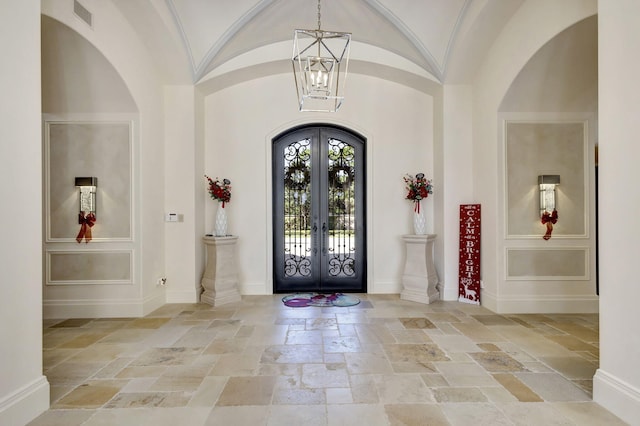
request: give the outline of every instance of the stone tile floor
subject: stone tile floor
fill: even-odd
[[[34,426],[113,425],[193,425],[371,425],[623,425],[622,421],[591,400],[592,378],[598,366],[598,315],[496,315],[481,307],[455,302],[439,302],[428,305],[400,300],[398,295],[362,295],[358,306],[289,308],[282,305],[281,296],[243,296],[242,302],[214,308],[205,304],[168,304],[144,318],[48,320],[44,325],[44,371],[51,385],[51,408],[30,424]]]

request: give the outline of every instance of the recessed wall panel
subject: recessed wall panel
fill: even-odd
[[[589,278],[588,255],[588,249],[584,248],[572,249],[507,249],[507,279],[532,279],[569,280],[573,279],[578,280],[585,280]]]
[[[99,283],[104,284],[115,283],[119,284],[132,282],[132,255],[130,251],[84,251],[80,252],[68,251],[51,251],[47,253],[49,262],[48,279],[48,284],[76,284]]]
[[[529,122],[507,121],[505,130],[506,152],[506,200],[507,236],[512,237],[525,237],[542,236],[547,229],[541,222],[539,210],[539,193],[537,181],[539,175],[560,175],[560,184],[557,188],[557,201],[559,220],[554,226],[553,238],[565,236],[582,237],[587,236],[587,195],[588,183],[586,169],[586,122]]]
[[[75,186],[75,177],[98,177],[96,222],[92,229],[94,241],[127,240],[132,239],[131,154],[131,124],[127,122],[47,122],[46,155],[47,166],[46,183],[48,216],[47,235],[49,241],[73,241],[79,232],[78,215],[79,211],[78,190]]]

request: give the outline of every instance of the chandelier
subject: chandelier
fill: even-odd
[[[321,30],[321,11],[320,0],[318,0],[317,13],[317,30],[295,29],[294,34],[294,40],[292,62],[299,106],[300,111],[327,112],[336,112],[340,107],[344,99],[344,90],[347,72],[351,37],[351,33],[327,31]]]

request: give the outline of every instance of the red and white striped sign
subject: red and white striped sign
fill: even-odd
[[[480,304],[480,254],[481,232],[481,208],[480,204],[467,204],[465,205],[460,205],[460,225],[459,248],[459,301],[474,304]]]

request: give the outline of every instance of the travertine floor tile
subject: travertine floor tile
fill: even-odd
[[[598,366],[598,315],[497,315],[480,306],[454,302],[436,302],[428,305],[401,300],[398,295],[359,295],[362,302],[354,307],[290,308],[281,304],[282,295],[265,296],[243,296],[242,302],[215,307],[204,304],[167,304],[144,318],[56,320],[43,322],[44,371],[51,385],[52,407],[31,425],[100,426],[248,425],[297,426],[360,424],[370,426],[387,425],[552,425],[595,426],[624,424],[591,400],[594,373]]]
[[[115,409],[103,410],[99,410],[82,426],[139,426],[143,425],[164,426],[186,425],[193,426],[203,426],[211,409],[209,408],[160,407],[160,408]]]
[[[522,426],[540,425],[551,426],[571,426],[572,422],[568,418],[564,416],[550,404],[540,403],[515,403],[502,405],[501,409],[505,414],[515,425]]]
[[[324,349],[324,353],[333,353],[356,352],[362,352],[363,349],[359,340],[356,336],[337,336],[333,337],[323,337]]]
[[[273,376],[256,376],[254,377],[230,377],[226,384],[218,401],[217,405],[222,406],[255,405],[270,405],[277,378]]]
[[[327,426],[357,425],[380,426],[389,424],[387,418],[383,405],[359,404],[332,404],[327,406]]]
[[[509,319],[501,315],[495,315],[470,315],[479,322],[483,324],[488,326],[495,325],[518,325]]]
[[[270,346],[266,348],[261,358],[260,362],[264,364],[275,363],[321,363],[323,360],[323,349],[322,345],[308,345],[280,345]]]
[[[474,341],[463,335],[443,335],[441,336],[433,336],[431,337],[434,343],[435,343],[448,354],[459,352],[477,352],[481,350],[480,344],[476,344]]]
[[[226,377],[209,376],[204,378],[188,404],[191,407],[211,407],[218,399],[227,381]]]
[[[596,425],[619,426],[627,425],[627,424],[594,402],[560,402],[558,403],[553,403],[552,406],[565,417],[570,420],[576,425],[587,425],[591,424]]]
[[[452,363],[439,362],[434,364],[438,370],[450,386],[496,386],[498,384],[486,370],[480,366],[474,363]]]
[[[492,404],[488,403],[467,403],[463,404],[442,404],[441,407],[448,421],[454,426],[512,426],[513,424],[510,419],[505,416],[499,409]]]
[[[306,364],[302,366],[302,375],[301,380],[304,387],[309,388],[340,388],[349,386],[349,378],[345,364]]]
[[[514,373],[520,380],[546,401],[554,402],[559,401],[587,401],[591,399],[589,395],[570,381],[558,374],[554,373]]]
[[[386,356],[375,353],[346,353],[345,357],[349,374],[385,374],[392,373],[393,371],[392,367]]]
[[[442,403],[478,402],[487,402],[487,398],[478,388],[472,387],[447,387],[443,388],[439,388],[432,390],[436,401]]]
[[[558,329],[579,339],[586,342],[597,342],[599,339],[599,335],[598,331],[581,325],[569,322],[564,322],[555,321],[551,322],[546,323],[552,327]]]
[[[110,381],[98,381],[79,386],[72,391],[61,398],[58,402],[54,404],[53,408],[97,408],[101,407],[113,398],[119,392],[121,388],[126,382],[122,381],[118,382]]]
[[[324,405],[298,405],[294,406],[282,405],[273,405],[270,410],[266,425],[269,426],[295,425],[314,426],[325,426],[327,423],[327,415]]]
[[[503,352],[477,352],[468,354],[477,362],[489,372],[503,372],[528,371],[522,364]]]
[[[88,324],[92,321],[92,319],[82,318],[79,318],[75,319],[68,319],[57,323],[51,326],[51,328],[55,328],[76,327],[81,327]]]
[[[105,408],[123,408],[162,407],[166,408],[173,407],[181,407],[186,406],[189,400],[189,395],[183,392],[133,392],[129,393],[121,392],[116,395],[110,402],[106,404]]]
[[[593,345],[585,342],[571,335],[547,335],[546,338],[555,342],[568,349],[572,351],[591,351],[597,353],[598,349]]]
[[[78,385],[88,380],[97,372],[106,365],[103,363],[79,363],[63,362],[52,368],[47,371],[46,375],[50,383],[58,385],[67,385],[74,384]]]
[[[425,318],[399,318],[404,327],[408,329],[435,329],[436,327],[429,319]]]
[[[430,426],[446,426],[450,425],[440,407],[434,404],[387,404],[385,409],[389,422],[390,426],[402,426],[427,424]]]
[[[146,317],[144,318],[139,318],[132,321],[127,327],[133,329],[139,328],[146,329],[156,329],[160,327],[170,320],[170,318]]]
[[[111,332],[88,332],[78,336],[58,346],[60,348],[85,348],[95,343],[108,336]]]
[[[170,348],[156,348],[150,349],[138,358],[131,362],[131,366],[160,366],[183,365],[192,363],[196,358],[198,354],[202,353],[202,348],[195,348],[174,347]]]
[[[499,374],[494,374],[493,377],[520,402],[543,402],[542,398],[539,396],[512,374],[501,373]]]
[[[391,362],[423,362],[448,361],[449,359],[443,351],[435,344],[397,344],[393,345],[384,345],[384,349]]]
[[[404,375],[382,375],[377,377],[376,384],[377,392],[381,401],[386,404],[415,403],[424,403],[435,402],[433,393],[424,383],[419,375],[415,374],[408,374]]]
[[[353,402],[357,404],[375,404],[379,402],[379,397],[377,392],[375,383],[376,379],[376,375],[361,374],[363,375],[352,375],[350,379],[350,385]]]
[[[581,357],[573,356],[568,357],[540,357],[541,361],[564,376],[569,379],[581,379],[583,380],[592,379],[598,367],[597,363],[590,362]]]
[[[506,339],[488,327],[484,325],[476,323],[453,323],[452,325],[457,329],[463,334],[471,339],[476,342],[496,342],[503,341]]]
[[[78,426],[84,424],[90,417],[94,415],[94,410],[83,409],[79,410],[51,410],[47,411],[28,424],[31,426]]]
[[[325,390],[321,388],[317,388],[313,389],[275,389],[272,403],[276,405],[323,405],[327,403]]]
[[[353,404],[353,399],[352,394],[350,388],[347,387],[343,388],[325,388],[326,398],[327,404]]]

